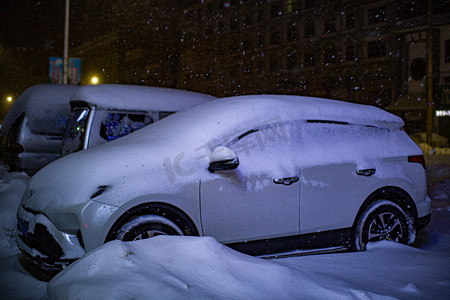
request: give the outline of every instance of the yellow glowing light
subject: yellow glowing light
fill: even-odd
[[[98,77],[92,77],[91,79],[91,83],[94,84],[98,84],[99,80]]]
[[[8,102],[11,102],[12,101],[12,97],[10,96],[8,96],[7,99]]]

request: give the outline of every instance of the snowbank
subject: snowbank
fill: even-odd
[[[269,261],[241,254],[226,247],[209,237],[178,237],[160,236],[156,238],[130,243],[115,241],[106,245],[91,253],[52,280],[48,288],[49,297],[54,299],[67,298],[94,299],[100,295],[105,299],[144,299],[150,296],[156,299],[197,299],[201,298],[222,299],[264,299],[270,297],[289,299],[301,297],[308,299],[349,299],[352,295],[352,291],[342,285],[340,281],[332,280],[326,275],[318,274],[305,270],[290,268],[275,261]],[[105,283],[98,286],[98,282]]]
[[[156,238],[130,243],[115,241],[105,245],[89,254],[53,279],[48,286],[49,299],[97,299],[100,294],[102,299],[145,299],[149,297],[160,299],[341,299],[420,298],[435,298],[444,297],[450,282],[442,275],[447,273],[450,255],[442,252],[437,258],[426,251],[390,242],[381,242],[370,246],[367,253],[351,253],[269,260],[247,256],[234,251],[222,245],[210,237],[175,237],[161,236]]]

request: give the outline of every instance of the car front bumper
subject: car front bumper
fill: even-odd
[[[79,239],[76,234],[68,234],[60,231],[56,227],[45,215],[19,207],[18,214],[18,220],[16,242],[20,250],[34,263],[38,265],[43,269],[48,271],[61,270],[72,262],[84,255],[86,252],[80,243]]]

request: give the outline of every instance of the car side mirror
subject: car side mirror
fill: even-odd
[[[218,146],[220,147],[215,148],[213,152],[211,153],[210,158],[210,162],[208,170],[212,173],[216,171],[232,170],[237,168],[239,165],[239,160],[236,154],[229,148],[222,146]]]

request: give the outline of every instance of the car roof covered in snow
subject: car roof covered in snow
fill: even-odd
[[[116,84],[100,84],[98,85],[89,85],[81,87],[77,92],[72,95],[71,102],[82,101],[86,102],[99,108],[107,109],[128,110],[142,110],[177,111],[205,101],[217,98],[206,94],[182,90],[156,87]]]
[[[320,98],[302,96],[280,95],[250,95],[246,96],[238,96],[219,99],[188,110],[185,114],[179,114],[171,118],[187,118],[196,119],[200,122],[215,124],[215,120],[224,122],[236,119],[248,124],[253,119],[262,123],[274,118],[279,118],[284,121],[295,120],[300,120],[349,124],[369,126],[391,129],[398,129],[404,125],[403,120],[399,117],[379,108],[373,106],[357,104],[342,101]]]
[[[343,123],[371,126],[382,128],[396,129],[403,126],[404,122],[401,118],[374,106],[358,104],[335,100],[321,98],[302,96],[276,95],[259,95],[254,96],[243,96],[240,101],[252,101],[255,99],[264,99],[268,106],[277,105],[278,102],[287,109],[291,108],[295,113],[297,119],[313,121],[319,121]]]
[[[70,112],[70,106],[69,104],[71,96],[80,86],[56,84],[39,84],[31,87],[24,91],[14,102],[11,108],[6,115],[2,125],[2,133],[7,133],[10,129],[12,125],[22,113],[31,112],[35,113],[47,109],[52,110],[52,108],[58,107],[58,109],[66,109],[68,115]]]
[[[193,146],[197,147],[203,143],[212,141],[218,138],[224,139],[240,132],[239,134],[271,124],[280,124],[280,122],[288,122],[303,121],[308,122],[345,124],[380,128],[390,130],[400,129],[404,124],[401,118],[381,109],[373,106],[357,104],[334,100],[310,97],[282,95],[250,95],[215,99],[176,113],[157,122],[129,136],[124,143],[139,143],[164,137],[187,147]]]

